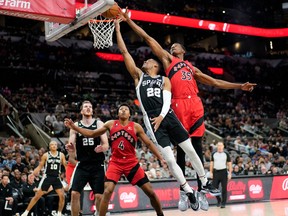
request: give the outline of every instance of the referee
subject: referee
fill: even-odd
[[[217,188],[219,188],[219,184],[221,183],[222,189],[222,200],[220,196],[216,196],[217,200],[217,206],[223,208],[225,208],[227,197],[227,186],[228,180],[232,179],[231,178],[232,172],[232,165],[231,158],[228,152],[224,150],[224,146],[223,142],[218,142],[217,145],[217,151],[213,152],[211,156],[210,169],[210,175],[213,180],[213,186]]]

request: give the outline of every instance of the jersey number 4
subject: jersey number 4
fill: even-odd
[[[155,96],[160,98],[161,96],[161,89],[159,88],[147,88],[147,97],[151,97]]]
[[[124,142],[122,141],[120,141],[119,145],[118,143],[118,148],[122,150],[124,150]]]

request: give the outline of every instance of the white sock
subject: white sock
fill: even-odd
[[[187,182],[186,182],[182,185],[181,186],[185,192],[186,193],[193,193],[193,190],[192,189]]]
[[[58,212],[58,216],[62,216],[62,214],[59,210]]]
[[[208,181],[209,180],[205,177],[207,176],[202,176],[201,178],[199,175],[199,178],[203,186],[207,186],[206,185]]]

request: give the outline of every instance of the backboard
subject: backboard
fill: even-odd
[[[51,22],[45,22],[45,39],[50,42],[54,41],[58,39],[72,31],[84,25],[86,25],[89,20],[94,18],[102,13],[106,11],[114,4],[114,0],[77,0],[76,3],[75,20],[72,22],[68,24],[55,23]]]

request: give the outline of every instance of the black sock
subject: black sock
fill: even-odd
[[[157,216],[164,216],[164,213],[159,213],[161,214],[157,214]]]

